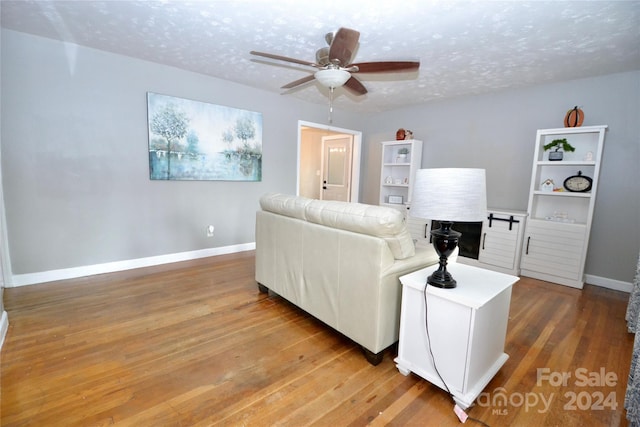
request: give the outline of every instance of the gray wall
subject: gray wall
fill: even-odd
[[[3,192],[1,187],[2,181],[1,149],[0,151],[0,317],[4,311],[3,296],[5,281],[5,273],[4,266],[6,254],[7,251],[5,233],[4,209]],[[0,148],[2,144],[1,136],[2,132],[1,120],[2,114],[2,107],[0,102]],[[2,66],[1,43],[2,39],[0,31],[0,71]],[[0,72],[0,101],[2,98],[2,76]],[[0,340],[2,340],[2,336],[0,334]]]
[[[2,170],[12,274],[24,274],[253,242],[254,214],[259,196],[266,191],[296,192],[297,120],[326,123],[327,106],[306,104],[295,99],[164,66],[19,33],[2,30]],[[488,176],[488,202],[490,206],[526,210],[535,132],[537,128],[560,127],[565,111],[577,104],[583,107],[586,117],[585,124],[609,124],[587,268],[588,274],[630,282],[635,269],[640,242],[639,116],[640,72],[635,72],[432,103],[374,115],[362,115],[336,110],[333,126],[363,131],[363,164],[361,180],[361,200],[377,204],[379,176],[379,141],[394,139],[397,127],[409,128],[424,142],[423,167],[463,166],[486,167]],[[264,127],[262,183],[149,181],[147,160],[146,91],[263,112]],[[216,225],[216,238],[208,239],[205,235],[206,224]]]
[[[488,206],[495,208],[508,208],[525,211],[527,207],[536,129],[562,127],[565,113],[575,105],[581,106],[585,113],[585,125],[608,125],[591,237],[585,270],[587,274],[628,282],[632,280],[640,247],[640,71],[573,81],[450,100],[411,107],[370,117],[366,122],[367,143],[363,149],[364,169],[368,175],[364,178],[363,200],[373,204],[378,200],[379,160],[379,141],[394,139],[396,129],[401,127],[412,130],[416,139],[423,140],[423,167],[478,167],[487,169]]]
[[[295,193],[298,119],[320,123],[326,121],[328,107],[300,102],[292,98],[169,67],[11,31],[2,30],[2,168],[12,274],[25,274],[254,242],[254,220],[259,196],[268,190]],[[148,166],[147,117],[146,91],[256,111],[263,113],[263,181],[258,183],[209,181],[199,182],[172,181],[150,181]],[[336,110],[334,126],[361,128],[362,116]],[[205,231],[208,224],[216,226],[215,238],[207,238]]]

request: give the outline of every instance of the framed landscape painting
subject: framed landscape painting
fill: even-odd
[[[262,167],[262,113],[255,112],[147,92],[148,112],[149,158],[150,180],[214,180],[237,181],[261,181]]]

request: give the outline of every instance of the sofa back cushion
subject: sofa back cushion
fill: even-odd
[[[403,215],[397,210],[392,208],[348,202],[312,200],[305,208],[307,221],[326,226],[381,238],[386,241],[395,259],[404,259],[415,255],[415,247],[412,239],[405,225]]]
[[[270,193],[263,195],[260,199],[260,205],[263,210],[299,219],[306,220],[305,207],[313,200],[308,198],[277,193]]]
[[[395,259],[404,259],[415,255],[415,247],[412,239],[406,227],[403,216],[398,210],[392,208],[349,202],[316,200],[303,197],[276,193],[267,193],[260,198],[260,205],[263,210],[303,220],[325,226],[377,237],[384,239],[389,247]]]

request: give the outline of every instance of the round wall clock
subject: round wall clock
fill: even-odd
[[[569,176],[571,177],[566,178],[563,184],[565,189],[571,192],[587,192],[591,190],[592,186],[592,178],[583,175],[580,170],[577,175]]]

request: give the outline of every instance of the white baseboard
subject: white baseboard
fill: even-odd
[[[585,282],[589,284],[606,288],[630,293],[632,289],[632,283],[597,276],[589,275],[585,275]]]
[[[34,273],[12,275],[10,284],[5,284],[6,288],[16,287],[35,284],[81,277],[127,270],[164,264],[197,259],[207,257],[246,251],[255,249],[255,242],[251,243],[179,253],[129,260],[93,265]]]
[[[9,324],[8,320],[8,316],[6,311],[1,312],[0,321],[0,348],[1,350],[7,333]]]
[[[152,266],[176,262],[192,260],[212,256],[241,252],[255,249],[255,242],[251,243],[172,254],[115,262],[35,273],[14,275],[11,276],[11,283],[5,283],[6,288],[16,287],[35,284],[81,277]],[[631,292],[632,283],[591,275],[585,275],[585,282],[597,286],[625,292]],[[4,339],[5,328],[8,328],[8,321],[5,311],[2,315],[2,324],[0,324],[0,339]]]

